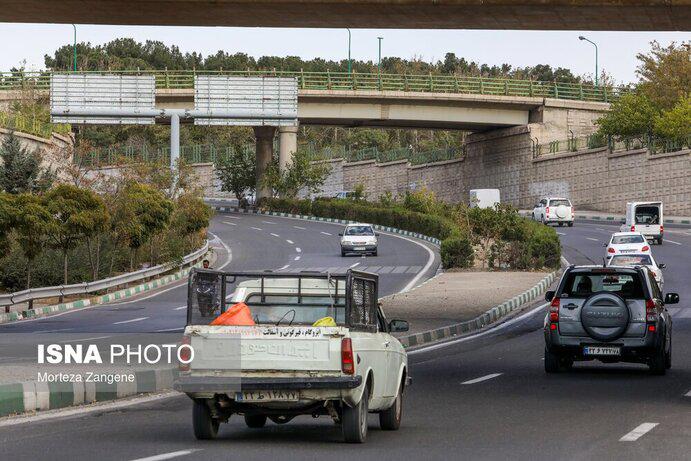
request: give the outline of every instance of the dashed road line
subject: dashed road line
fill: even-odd
[[[328,232],[321,231],[320,233],[324,235],[332,236],[334,234],[332,234]]]
[[[223,223],[228,225],[237,226],[237,224],[235,223],[230,222],[226,221],[223,221]]]
[[[291,240],[287,239],[286,238],[286,242],[292,245],[293,244],[295,243]]]
[[[182,310],[187,308],[187,305],[182,305],[184,306],[180,306],[173,309],[174,310]]]
[[[262,223],[271,224],[276,224],[275,222],[269,221],[262,221]]]
[[[300,256],[296,256],[294,259],[294,261],[299,261],[301,257]]]
[[[291,266],[288,264],[285,265],[278,269],[278,271],[281,271],[286,269]]]
[[[302,252],[301,248],[297,247],[295,248],[296,252],[300,253]]]
[[[250,228],[258,231],[262,231],[262,228],[254,227],[250,227]]]
[[[481,377],[469,380],[461,383],[463,385],[469,385],[474,384],[492,379],[502,375],[502,373],[494,373],[492,374],[486,375]]]
[[[131,461],[162,461],[179,457],[189,455],[196,452],[201,451],[201,449],[190,449],[188,450],[183,450],[172,452],[160,454],[142,458],[138,458]]]
[[[671,243],[677,245],[682,245],[682,243],[681,243],[667,239],[665,239],[666,244],[667,243]]]
[[[353,268],[359,265],[361,263],[359,262],[357,263],[355,263],[348,267]]]
[[[131,319],[123,321],[115,322],[112,324],[114,325],[132,323],[142,321],[147,319],[150,317],[141,317],[139,318]]]
[[[555,232],[559,235],[564,236],[567,234],[560,232]]]
[[[175,327],[177,328],[172,328],[155,330],[155,332],[168,332],[183,331],[184,329],[184,327]]]
[[[271,233],[269,234],[275,237],[280,237],[280,235],[273,233]]]
[[[306,228],[304,227],[294,225],[293,227],[297,229],[304,230],[306,230]]]
[[[594,241],[598,242],[599,240],[599,239],[588,237],[585,238],[592,241]]]
[[[691,397],[691,390],[690,390],[684,395],[687,397]]]
[[[620,438],[619,441],[624,442],[632,442],[637,440],[644,435],[650,431],[660,423],[643,423],[637,427],[633,430]]]

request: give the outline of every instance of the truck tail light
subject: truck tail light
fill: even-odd
[[[655,302],[651,299],[646,299],[646,322],[651,323],[656,323],[658,319],[658,316]],[[655,331],[650,329],[649,329],[651,331]]]
[[[660,225],[660,233],[663,234],[664,230],[664,226],[662,225]]]
[[[548,207],[547,206],[545,211],[547,216],[548,214],[549,216],[550,210],[550,208]]]
[[[650,249],[651,248],[647,245],[646,245],[642,247],[641,251],[646,252],[644,251],[649,251]]]
[[[632,225],[630,230],[632,231],[630,232],[635,232],[636,228],[635,230],[635,225]]]
[[[556,324],[559,320],[560,298],[556,297],[552,299],[550,305],[549,314],[549,318],[551,323]],[[557,328],[549,327],[553,330]]]
[[[617,251],[614,248],[610,247],[607,250],[608,253],[614,253]]]
[[[354,357],[351,338],[343,338],[341,342],[341,357],[342,371],[344,374],[353,375],[355,371],[355,366]]]
[[[190,367],[189,363],[182,363],[185,362],[189,362],[192,357],[191,344],[191,340],[190,336],[184,335],[180,343],[179,353],[179,357],[181,361],[179,364],[179,371],[189,371]]]

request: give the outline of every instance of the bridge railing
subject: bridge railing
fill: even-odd
[[[195,75],[266,76],[289,77],[296,78],[299,88],[306,90],[360,90],[495,95],[527,97],[544,97],[573,100],[610,102],[626,91],[625,87],[594,86],[590,84],[511,79],[429,74],[406,74],[327,72],[285,71],[279,70],[245,71],[199,70],[138,70],[116,71],[89,71],[80,73],[102,74],[100,73],[153,75],[158,89],[193,89]],[[0,72],[0,90],[18,89],[24,85],[31,85],[39,89],[49,89],[51,71],[39,71],[37,72]]]
[[[0,112],[0,128],[4,128],[9,130],[22,132],[45,138],[50,138],[53,132],[64,133],[69,133],[70,129],[70,125],[64,124],[53,124],[20,114],[5,112]]]
[[[582,137],[575,137],[543,143],[539,143],[538,139],[533,139],[532,149],[534,158],[542,157],[553,154],[576,152],[600,148],[607,148],[610,152],[643,149],[647,149],[651,155],[675,152],[685,149],[691,148],[691,137],[685,140],[675,139],[668,139],[650,136],[616,138],[595,133],[588,136]]]

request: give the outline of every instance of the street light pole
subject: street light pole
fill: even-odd
[[[592,44],[595,48],[595,86],[598,87],[598,77],[599,79],[598,70],[598,48],[596,43],[583,36],[579,36],[579,40],[584,41],[586,41]]]
[[[346,28],[348,32],[348,74],[350,75],[352,72],[351,50],[351,32],[350,28]]]
[[[73,69],[75,73],[77,70],[77,36],[76,25],[72,23],[74,30],[74,35],[73,56]]]
[[[381,48],[383,37],[377,37],[378,39],[378,71],[381,75]]]

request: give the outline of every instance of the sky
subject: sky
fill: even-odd
[[[664,45],[672,41],[691,41],[691,32],[602,32],[578,31],[528,31],[352,29],[351,52],[353,59],[377,61],[377,36],[383,37],[382,56],[417,57],[428,61],[442,60],[446,52],[451,52],[470,61],[492,65],[499,65],[506,62],[516,67],[540,64],[569,68],[577,75],[590,75],[594,74],[595,58],[594,46],[578,39],[581,34],[598,44],[600,69],[604,69],[618,83],[636,82],[636,53],[649,51],[649,41],[656,40]],[[208,56],[220,49],[230,53],[243,52],[255,57],[266,55],[282,56],[297,55],[304,59],[319,57],[336,60],[347,58],[348,32],[344,29],[236,28],[225,27],[178,27],[77,25],[77,41],[102,44],[116,38],[129,37],[142,41],[148,39],[161,41],[168,45],[178,45],[182,52],[196,51]],[[73,42],[73,27],[68,24],[34,24],[0,23],[0,71],[7,71],[25,61],[27,69],[36,70],[44,68],[44,54],[52,54],[57,47]]]

